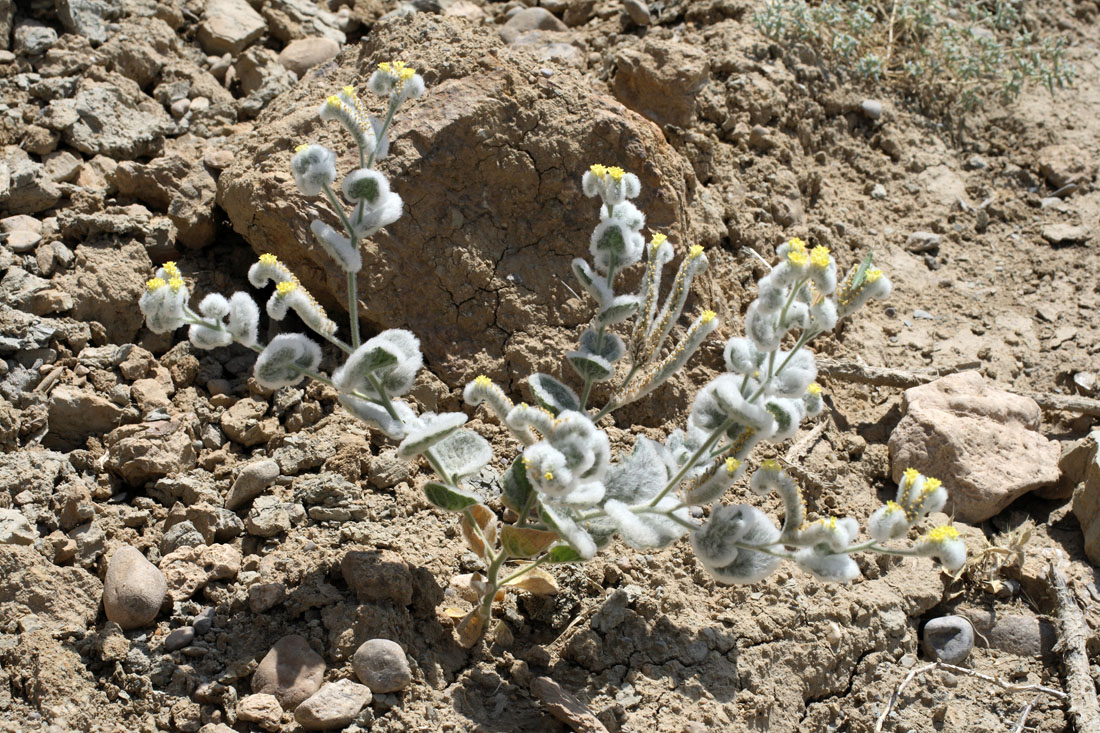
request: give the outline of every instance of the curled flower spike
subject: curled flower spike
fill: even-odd
[[[423,78],[411,67],[407,66],[404,61],[381,62],[368,81],[368,88],[380,96],[387,96],[397,103],[408,99],[417,98],[423,94],[425,90]]]
[[[598,195],[606,206],[612,208],[629,199],[637,197],[640,192],[640,181],[635,174],[625,172],[622,168],[615,166],[610,167],[600,164],[593,164],[582,178],[582,189],[586,196],[592,197]]]
[[[320,118],[324,121],[337,121],[346,129],[362,152],[367,155],[371,154],[375,150],[377,143],[376,137],[369,117],[355,93],[354,87],[345,87],[341,94],[329,96],[322,104],[318,112]]]
[[[853,268],[836,290],[837,314],[838,319],[842,319],[867,303],[870,299],[881,299],[889,295],[892,290],[892,284],[879,268],[864,268],[864,275],[861,282],[856,278],[860,268]]]
[[[188,293],[179,271],[174,262],[166,262],[146,284],[146,290],[139,300],[139,308],[145,317],[147,326],[155,333],[170,333],[184,324],[185,308],[188,298]]]
[[[922,537],[918,543],[916,549],[918,555],[936,558],[948,572],[955,572],[962,568],[966,561],[966,547],[958,532],[953,526],[946,525],[935,528]]]

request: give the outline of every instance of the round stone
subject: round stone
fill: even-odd
[[[974,645],[974,631],[970,622],[965,618],[951,615],[930,620],[924,627],[922,645],[926,655],[931,659],[951,664],[959,664],[967,658]]]
[[[309,645],[302,636],[290,635],[278,640],[259,664],[253,676],[252,692],[271,694],[277,698],[284,709],[293,709],[320,688],[325,670],[325,661]]]
[[[142,627],[153,621],[158,614],[167,592],[167,584],[163,573],[145,558],[139,550],[129,545],[123,545],[116,550],[109,562],[104,584],[103,602],[107,618],[126,630]]]
[[[393,641],[385,639],[373,639],[363,643],[353,655],[352,665],[356,675],[373,693],[386,693],[400,691],[409,685],[412,679],[411,671],[405,654],[401,646]]]
[[[372,698],[371,691],[365,686],[348,679],[343,679],[324,684],[319,690],[304,701],[295,710],[295,721],[308,730],[324,730],[341,729],[349,725],[358,715],[360,711]]]

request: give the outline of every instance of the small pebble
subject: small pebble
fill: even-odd
[[[925,626],[923,632],[922,647],[926,655],[931,659],[951,664],[959,664],[968,657],[974,645],[974,628],[967,619],[959,616],[949,615],[930,620]]]
[[[652,22],[652,18],[647,4],[638,0],[623,0],[623,4],[624,8],[634,23],[640,26],[649,26]]]
[[[164,641],[164,649],[169,652],[178,650],[191,644],[195,637],[195,631],[193,627],[189,626],[185,626],[174,630],[167,635]]]
[[[876,183],[872,188],[871,193],[871,198],[878,200],[884,200],[887,196],[887,191],[885,187],[880,183]]]
[[[375,693],[395,692],[403,689],[410,684],[412,677],[410,668],[404,651],[400,645],[393,641],[385,639],[373,639],[363,643],[354,654],[352,664],[356,676]]]
[[[204,635],[212,629],[215,613],[215,609],[211,607],[207,607],[194,616],[190,621],[195,633],[199,636]]]
[[[877,120],[881,118],[883,110],[881,102],[873,99],[864,99],[861,104],[861,111],[866,117],[872,120]]]
[[[170,109],[172,116],[179,119],[185,116],[189,110],[191,103],[189,99],[184,98],[173,102]]]
[[[913,312],[914,318],[919,319],[930,320],[934,320],[935,317],[930,313],[923,310],[918,309]]]

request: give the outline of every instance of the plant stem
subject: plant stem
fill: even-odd
[[[534,561],[520,568],[515,572],[509,575],[499,582],[500,587],[506,585],[525,574],[531,570],[549,560],[549,554],[544,554]]]
[[[656,506],[669,492],[678,487],[680,483],[689,471],[693,469],[726,431],[736,423],[732,419],[726,421],[716,428],[703,444],[699,447],[672,479],[671,479],[657,496],[649,502],[649,506]]]
[[[351,333],[351,350],[357,349],[360,344],[360,332],[358,320],[357,273],[346,272],[349,320],[349,329]],[[358,246],[358,237],[341,204],[330,186],[326,184],[324,188],[327,198],[340,219],[350,239],[352,249],[356,250]]]
[[[376,146],[374,151],[372,151],[366,163],[363,167],[372,168],[375,161],[378,146],[381,145],[381,141],[384,140],[393,117],[400,102],[398,96],[392,96],[387,113],[382,125],[381,129],[376,136]]]

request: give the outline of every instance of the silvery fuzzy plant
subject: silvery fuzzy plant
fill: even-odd
[[[466,413],[417,413],[405,399],[423,362],[417,337],[405,330],[389,329],[360,344],[355,277],[362,265],[358,244],[401,216],[403,202],[372,164],[386,154],[388,125],[400,103],[424,92],[423,80],[399,62],[379,65],[367,86],[389,101],[384,119],[370,118],[351,86],[324,101],[319,117],[344,125],[358,145],[360,165],[341,184],[347,210],[335,193],[335,154],[318,144],[299,147],[290,163],[298,186],[305,196],[325,196],[344,232],[318,219],[310,226],[316,241],[347,274],[350,339],[337,338],[336,326],[290,271],[271,254],[262,255],[248,273],[252,285],[276,284],[266,312],[279,321],[292,309],[310,329],[345,353],[344,363],[327,376],[320,371],[320,345],[302,333],[277,335],[265,347],[257,341],[258,306],[248,294],[207,295],[194,312],[178,267],[167,262],[150,282],[140,304],[151,330],[164,333],[189,324],[191,341],[201,349],[240,343],[260,353],[253,371],[258,382],[271,389],[297,384],[307,376],[334,386],[345,409],[399,443],[399,454],[410,461],[421,455],[437,475],[422,487],[429,503],[458,517],[465,540],[485,565],[465,586],[473,610],[448,609],[463,645],[476,643],[491,617],[493,603],[510,587],[551,594],[557,583],[541,566],[589,560],[616,536],[637,550],[664,547],[687,535],[702,565],[721,583],[755,583],[788,559],[821,581],[849,582],[860,574],[852,555],[859,550],[936,558],[951,571],[965,562],[965,547],[954,527],[938,527],[912,543],[903,541],[917,522],[945,505],[946,493],[939,481],[907,470],[894,499],[870,516],[864,541],[856,519],[828,517],[810,521],[798,484],[774,461],[763,461],[752,472],[747,486],[759,496],[776,491],[784,506],[782,526],[751,504],[723,504],[723,496],[746,474],[752,448],[762,441],[779,442],[794,436],[803,420],[821,413],[823,400],[808,342],[872,299],[888,296],[891,282],[867,259],[840,279],[829,249],[792,239],[778,248],[779,263],[760,281],[758,298],[747,308],[745,337],[730,338],[724,349],[725,371],[698,391],[686,423],[662,443],[638,435],[630,452],[614,458],[607,433],[598,426],[612,411],[643,398],[677,373],[717,327],[715,312],[705,310],[673,340],[692,280],[708,266],[702,246],[688,248],[662,298],[662,274],[677,255],[665,235],[643,236],[645,217],[630,201],[640,193],[639,178],[618,168],[594,164],[581,180],[584,194],[601,199],[600,220],[590,239],[591,260],[574,259],[571,270],[596,305],[596,316],[580,336],[578,348],[565,354],[577,389],[549,374],[535,373],[526,380],[533,402],[516,404],[485,375],[465,385],[464,399],[471,406],[484,405],[516,441],[515,457],[504,457],[500,514],[467,481],[495,461],[490,442],[466,427]],[[640,263],[644,268],[638,292],[620,292],[616,276]],[[610,383],[608,402],[597,408],[589,405],[593,384]]]

